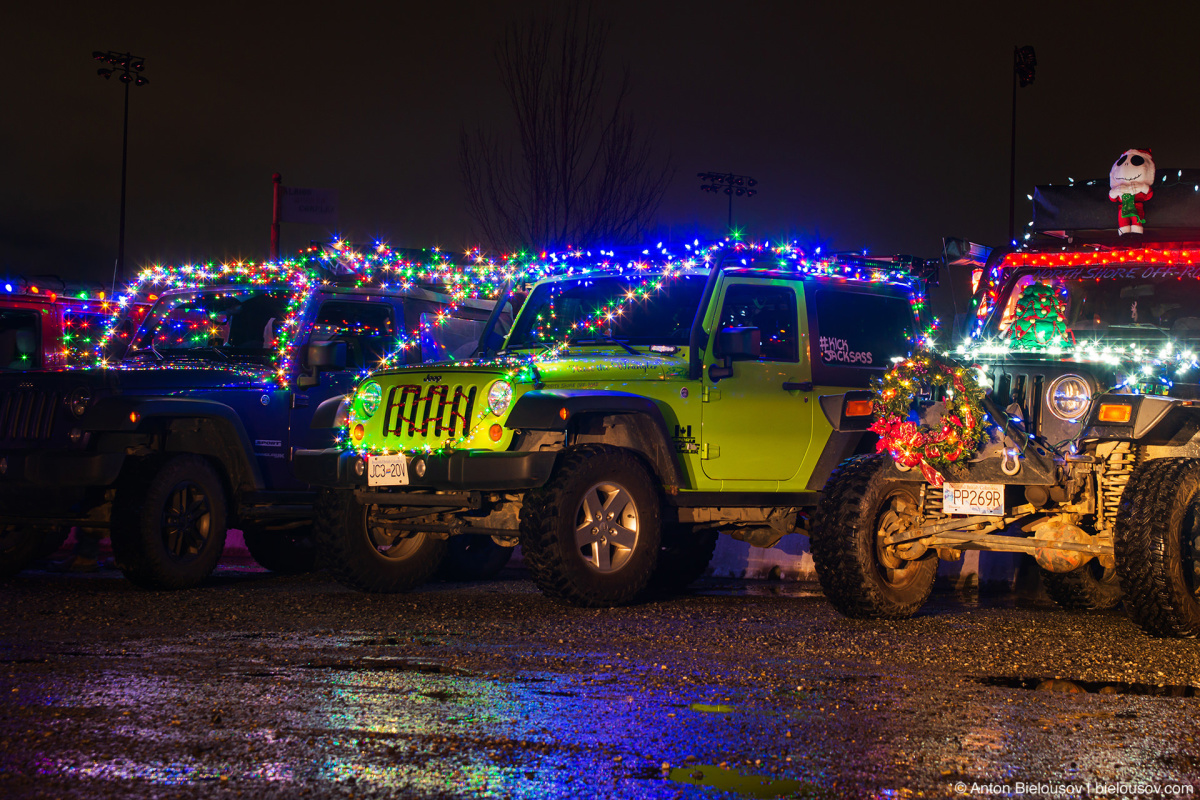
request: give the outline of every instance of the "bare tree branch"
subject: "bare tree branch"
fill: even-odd
[[[555,18],[532,17],[523,25],[510,26],[497,46],[496,61],[502,86],[512,109],[515,125],[506,137],[480,129],[461,132],[460,165],[468,196],[468,206],[480,234],[492,248],[527,247],[560,249],[567,245],[619,244],[636,241],[651,224],[673,172],[669,159],[658,157],[649,135],[640,129],[626,108],[631,85],[627,68],[614,82],[604,60],[611,26],[599,20],[590,8],[570,4]]]

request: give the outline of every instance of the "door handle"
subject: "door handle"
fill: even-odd
[[[293,394],[293,408],[307,407],[309,404],[309,399],[308,395],[302,394]]]
[[[806,381],[802,382],[784,382],[782,385],[783,390],[788,391],[800,391],[809,392],[814,389],[814,384],[810,381]]]

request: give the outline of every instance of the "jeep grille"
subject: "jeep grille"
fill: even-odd
[[[0,440],[40,440],[49,438],[58,404],[59,396],[57,392],[25,390],[4,391],[0,404]]]
[[[1020,413],[1028,431],[1038,431],[1042,416],[1042,399],[1047,377],[1043,374],[1021,371],[1010,371],[1006,369],[998,369],[993,373],[994,396],[1001,408],[1007,408],[1015,403],[1020,409]]]
[[[462,435],[470,431],[478,386],[450,385],[427,385],[399,385],[391,387],[388,393],[383,422],[383,437],[394,435],[404,437],[408,439]]]
[[[1043,437],[1051,444],[1062,442],[1075,438],[1080,432],[1082,422],[1069,423],[1051,414],[1047,406],[1046,391],[1055,379],[1069,372],[1080,372],[1074,365],[1049,363],[1033,365],[1008,363],[994,367],[991,372],[993,383],[993,400],[1004,410],[1015,404],[1019,407],[1026,431]]]

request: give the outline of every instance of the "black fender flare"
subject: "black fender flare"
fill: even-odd
[[[622,424],[629,426],[634,434],[635,448],[645,456],[660,478],[667,494],[675,494],[684,483],[683,474],[677,461],[669,432],[661,410],[655,402],[642,395],[612,390],[551,390],[531,390],[519,398],[504,425],[510,429],[561,431],[567,433],[582,420],[597,415],[623,418]]]
[[[845,405],[847,401],[869,401],[873,399],[874,392],[870,390],[851,390],[842,394],[818,396],[818,400],[821,410],[835,432],[865,432],[873,421],[873,415],[850,417],[845,416]]]
[[[1089,411],[1087,424],[1082,439],[1110,439],[1131,441],[1138,444],[1183,447],[1192,441],[1200,430],[1200,409],[1190,403],[1176,398],[1147,395],[1101,394],[1095,398]],[[1100,406],[1131,406],[1128,422],[1122,423],[1100,421],[1099,414]]]
[[[226,465],[235,489],[242,488],[264,489],[265,483],[259,466],[253,455],[254,449],[240,417],[233,407],[211,400],[183,398],[114,396],[102,400],[89,409],[81,421],[81,429],[96,434],[112,433],[123,434],[141,433],[158,423],[187,419],[201,419],[214,421],[220,430],[232,437],[232,441],[224,440],[224,448],[215,448],[210,454],[220,457],[222,450],[235,463]]]
[[[314,411],[310,421],[309,429],[326,429],[339,428],[345,426],[347,422],[347,413],[350,395],[336,395],[321,402]]]

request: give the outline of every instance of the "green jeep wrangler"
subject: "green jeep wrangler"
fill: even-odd
[[[314,510],[324,561],[344,584],[369,592],[409,590],[433,575],[452,535],[485,534],[506,547],[520,545],[537,585],[552,598],[582,606],[608,606],[683,587],[705,571],[720,531],[765,548],[791,532],[806,532],[808,514],[833,467],[870,444],[862,431],[837,434],[817,407],[819,397],[864,387],[910,349],[917,327],[924,281],[936,274],[937,263],[904,257],[881,259],[860,256],[808,259],[788,248],[764,249],[739,244],[653,267],[631,263],[626,268],[577,268],[535,284],[505,339],[488,329],[471,361],[386,369],[372,375],[339,405],[330,400],[316,413],[312,425],[345,426],[340,448],[296,452],[295,468],[302,479],[324,487]],[[869,416],[870,402],[843,411]]]

